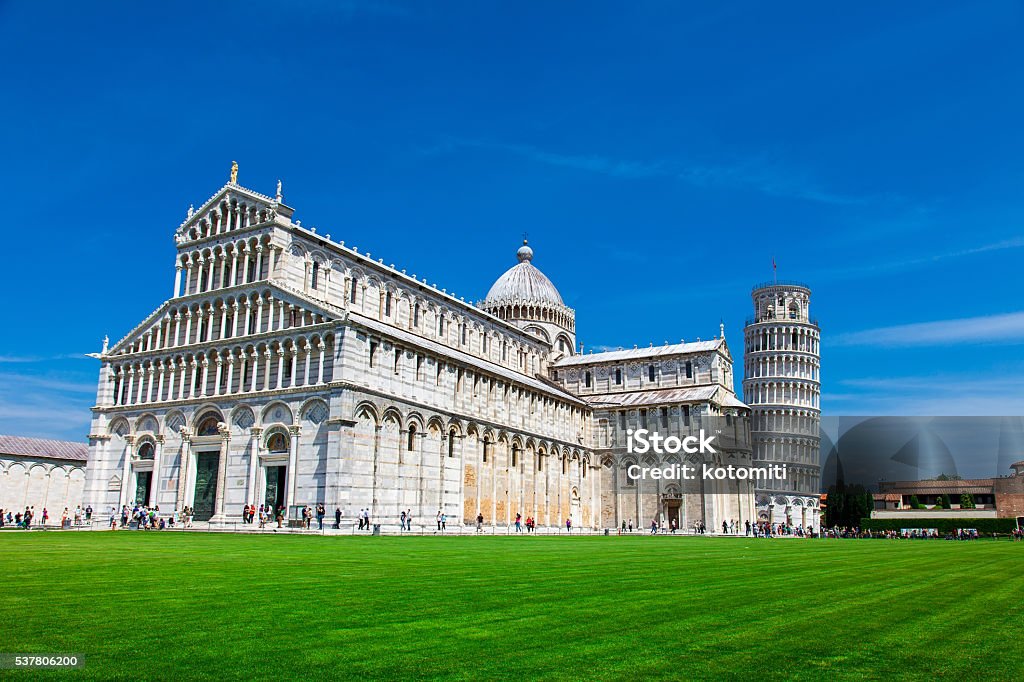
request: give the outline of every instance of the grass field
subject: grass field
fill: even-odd
[[[4,586],[0,609],[0,652],[83,653],[86,668],[64,674],[79,679],[238,679],[460,677],[465,679],[771,677],[822,679],[873,677],[1021,679],[1024,674],[1024,543],[999,542],[772,540],[652,537],[342,537],[124,532],[0,532],[0,573]]]

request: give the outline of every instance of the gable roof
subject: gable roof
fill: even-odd
[[[12,455],[24,457],[58,459],[84,463],[88,456],[88,448],[84,443],[56,440],[32,438],[9,435],[0,435],[0,455]]]
[[[559,367],[597,363],[636,360],[683,354],[714,351],[725,347],[725,341],[721,337],[708,341],[703,341],[666,345],[654,347],[618,350],[568,356],[557,361],[552,366]]]

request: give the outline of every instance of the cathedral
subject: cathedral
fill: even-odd
[[[117,343],[104,343],[89,440],[89,460],[83,501],[98,509],[135,503],[158,505],[163,511],[193,507],[196,520],[216,525],[236,523],[245,504],[271,505],[294,519],[304,505],[341,509],[347,521],[366,508],[374,519],[388,524],[410,509],[416,525],[431,525],[439,512],[455,523],[473,524],[481,514],[488,526],[507,527],[519,514],[543,527],[608,528],[659,526],[716,530],[758,520],[754,481],[659,479],[630,476],[630,466],[654,467],[688,462],[751,467],[750,409],[734,394],[733,360],[721,327],[713,338],[670,345],[582,354],[577,344],[575,313],[536,264],[534,251],[524,240],[510,266],[475,305],[293,219],[294,209],[284,202],[280,182],[273,197],[240,186],[235,165],[228,182],[177,228],[174,293]],[[716,436],[713,453],[633,455],[628,436],[641,427],[681,437],[705,431]]]

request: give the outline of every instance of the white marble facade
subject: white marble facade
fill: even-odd
[[[771,282],[755,287],[752,293],[755,315],[749,319],[745,328],[744,377],[744,398],[751,407],[752,436],[755,466],[785,464],[788,472],[787,478],[764,481],[756,489],[759,520],[818,530],[820,517],[820,330],[816,320],[810,316],[810,288],[800,283]]]
[[[734,415],[741,433],[731,456],[749,460],[745,407],[732,392],[732,359],[723,340],[636,352],[627,363],[599,354],[576,354],[575,317],[549,280],[532,264],[533,250],[524,242],[515,265],[496,281],[486,299],[475,305],[298,222],[280,194],[269,198],[230,181],[181,224],[176,233],[177,253],[173,295],[121,340],[102,350],[97,404],[93,409],[85,500],[98,509],[140,501],[169,510],[190,506],[213,523],[237,519],[245,503],[298,506],[323,502],[331,515],[338,506],[349,520],[366,507],[378,521],[395,522],[401,510],[411,509],[417,524],[432,524],[438,511],[467,524],[482,513],[487,524],[506,525],[519,513],[544,525],[598,528],[618,525],[632,504],[640,521],[675,512],[688,494],[705,496],[703,503],[684,504],[684,519],[717,527],[723,519],[748,517],[753,501],[750,490],[728,490],[720,503],[708,501],[711,490],[653,491],[645,496],[610,472],[623,463],[613,421],[638,418],[636,410],[593,406],[597,393],[577,381],[584,365],[603,376],[619,367],[627,376],[628,393],[676,387],[677,394],[650,396],[652,410],[664,407],[682,430],[682,415]],[[633,378],[637,366],[658,365],[658,385]]]

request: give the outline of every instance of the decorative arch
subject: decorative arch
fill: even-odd
[[[324,422],[329,416],[330,411],[326,402],[319,398],[312,398],[303,403],[300,409],[301,418],[305,421],[318,425]]]
[[[276,426],[267,430],[264,436],[264,448],[271,454],[288,453],[291,445],[291,436],[285,428],[280,426]]]
[[[231,423],[240,430],[244,430],[252,427],[255,423],[255,415],[253,409],[245,405],[240,405],[233,410],[231,418]]]
[[[174,410],[166,415],[164,421],[166,430],[170,433],[176,434],[181,427],[185,426],[186,420],[183,413],[179,410]]]
[[[376,405],[369,401],[363,401],[357,404],[353,412],[354,419],[368,419],[372,421],[376,424],[380,424],[380,414]]]
[[[122,417],[117,417],[110,422],[108,429],[109,434],[118,436],[122,438],[130,433],[130,427],[126,419]]]
[[[159,426],[156,417],[151,413],[146,413],[139,417],[136,421],[135,433],[147,432],[155,434],[159,434]]]
[[[273,423],[290,424],[294,423],[291,409],[287,404],[282,401],[275,401],[266,406],[262,412],[261,419],[262,424]]]

